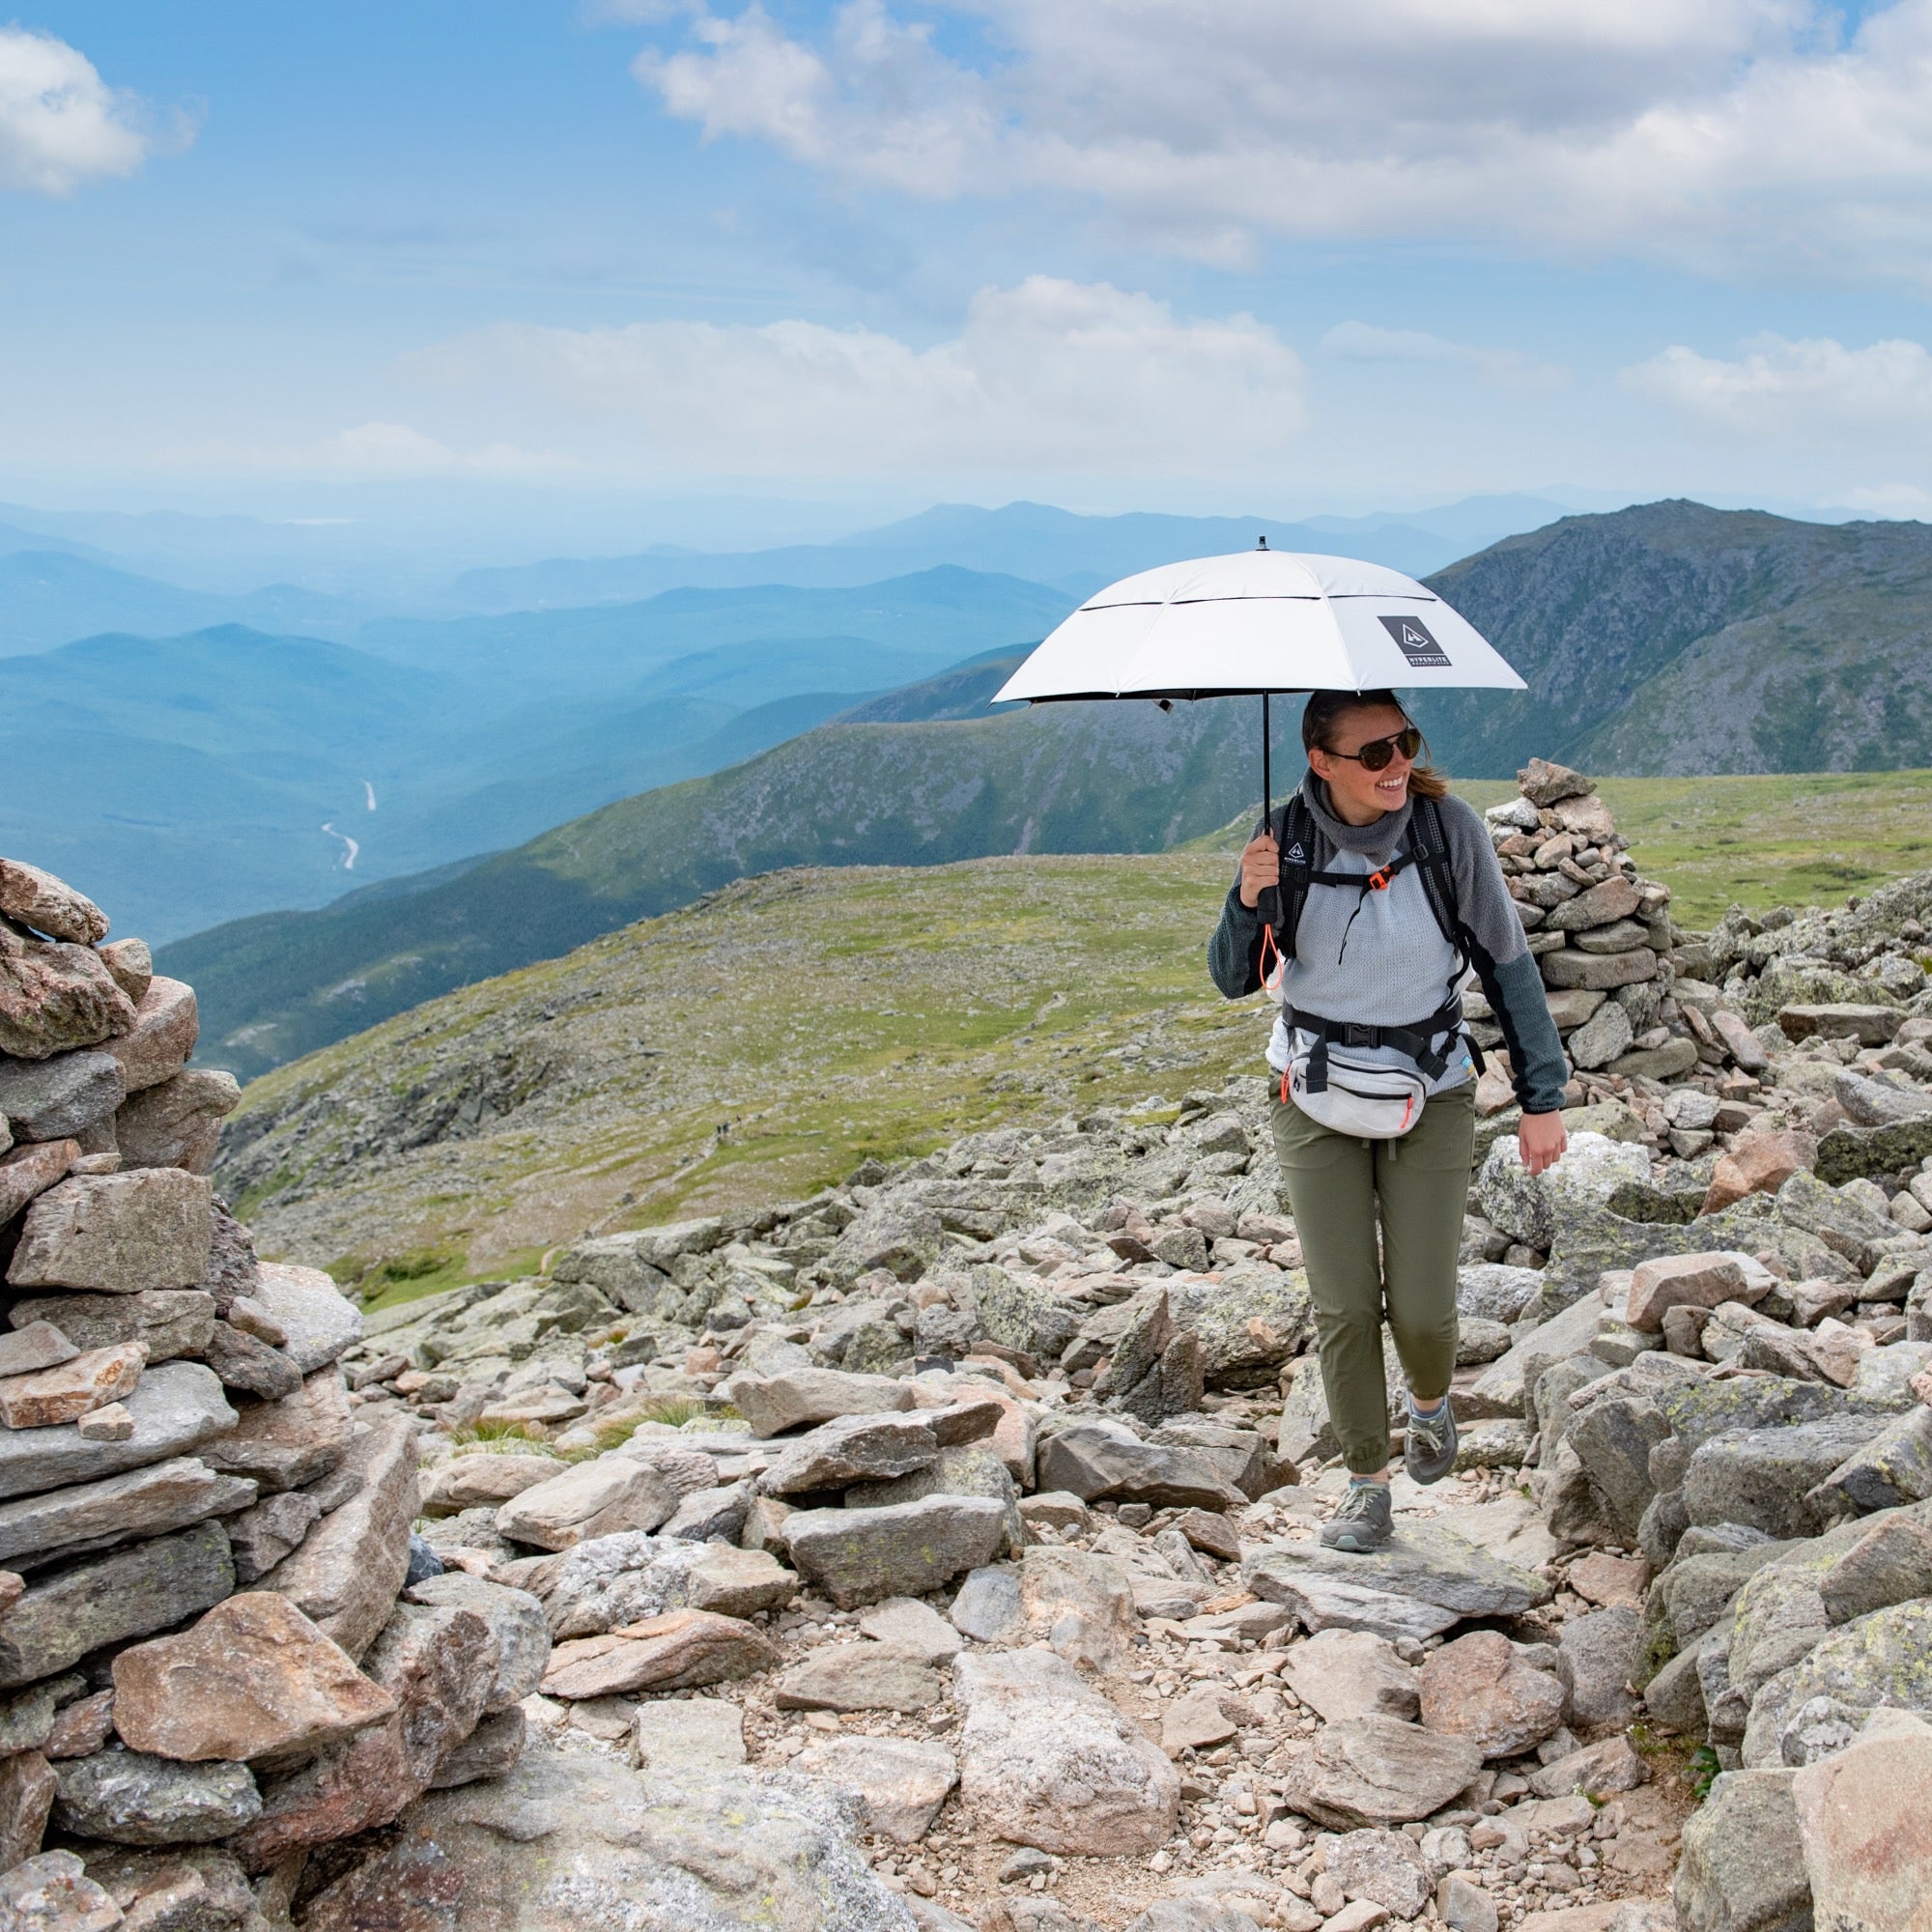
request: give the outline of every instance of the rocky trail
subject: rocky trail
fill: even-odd
[[[1575,1065],[1569,1156],[1538,1179],[1517,1161],[1507,1083],[1486,1075],[1461,1275],[1460,1466],[1434,1490],[1396,1480],[1397,1540],[1371,1558],[1324,1551],[1315,1534],[1342,1491],[1298,1247],[1277,1189],[1260,1078],[1192,1094],[1157,1122],[1108,1110],[984,1131],[798,1202],[579,1240],[527,1279],[477,1284],[362,1316],[314,1271],[259,1261],[203,1181],[224,1095],[190,1069],[192,994],[134,978],[89,903],[29,867],[0,866],[1,1230],[13,1332],[0,1339],[0,1557],[18,1577],[0,1619],[1,1923],[50,1927],[787,1928],[787,1932],[1361,1932],[1404,1922],[1472,1932],[1747,1932],[1783,1926],[1920,1927],[1932,1869],[1932,1116],[1931,873],[1848,908],[1681,931],[1578,776],[1538,764],[1491,821]]]

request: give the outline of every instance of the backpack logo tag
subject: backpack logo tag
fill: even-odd
[[[1451,661],[1428,628],[1418,618],[1392,615],[1379,615],[1379,620],[1411,668],[1450,668]]]
[[[1297,840],[1292,845],[1284,856],[1284,863],[1294,866],[1300,866],[1308,863],[1307,853],[1301,841]]]

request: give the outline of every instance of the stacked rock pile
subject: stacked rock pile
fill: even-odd
[[[1657,1088],[1706,1069],[1725,1096],[1751,1092],[1763,1055],[1746,1021],[1706,979],[1715,955],[1672,923],[1669,888],[1639,876],[1624,838],[1591,780],[1566,767],[1536,758],[1518,775],[1521,796],[1487,810],[1492,838],[1543,976],[1550,1009],[1585,1100],[1653,1095]],[[1464,996],[1486,1050],[1502,1048],[1502,1033],[1478,996]],[[1507,1104],[1508,1087],[1501,1077],[1485,1083],[1484,1103],[1492,1112]]]
[[[1314,1535],[1341,1491],[1297,1243],[1277,1190],[1259,1078],[1165,1105],[984,1133],[782,1208],[588,1238],[555,1255],[542,1277],[462,1289],[373,1315],[348,1364],[357,1415],[425,1427],[424,1534],[449,1566],[534,1597],[555,1649],[526,1717],[544,1740],[482,1804],[425,1798],[337,1885],[338,1922],[426,1897],[430,1874],[478,1861],[466,1910],[530,1868],[508,1827],[521,1805],[544,1808],[587,1897],[614,1902],[639,1870],[682,1892],[689,1923],[746,1924],[732,1897],[768,1882],[806,1926],[1360,1932],[1385,1919],[1545,1932],[1541,1913],[1580,1906],[1626,1932],[1773,1923],[1868,1908],[1885,1844],[1921,1844],[1932,1783],[1918,1771],[1865,1803],[1876,1751],[1909,1768],[1932,1743],[1922,1660],[1932,1616],[1932,1020],[1886,1003],[1788,1008],[1751,1031],[1749,1084],[1707,1054],[1677,1083],[1605,1068],[1570,1113],[1572,1153],[1533,1179],[1498,1137],[1473,1186],[1460,1286],[1462,1465],[1435,1492],[1397,1482],[1397,1543],[1372,1559],[1325,1553]],[[1699,1810],[1669,1736],[1726,1772]],[[774,1876],[765,1844],[809,1843],[822,1879]],[[1861,1124],[1861,1084],[1884,1092],[1899,1118]],[[1674,933],[1660,975],[1703,942]]]
[[[539,1606],[527,1596],[411,1560],[418,1456],[407,1421],[357,1423],[338,1360],[361,1336],[360,1316],[320,1270],[261,1262],[204,1177],[234,1082],[185,1067],[197,1035],[192,990],[148,974],[140,941],[103,945],[108,921],[80,894],[31,866],[0,864],[0,1261],[6,1320],[0,1350],[0,1922],[52,1927],[242,1928],[298,1892],[310,1852],[390,1820],[425,1788],[501,1774],[520,1750],[523,1698],[540,1678],[550,1645]]]

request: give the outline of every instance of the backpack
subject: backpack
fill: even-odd
[[[1480,1048],[1463,1032],[1458,984],[1472,963],[1487,982],[1489,961],[1460,917],[1445,828],[1436,800],[1416,798],[1402,846],[1386,864],[1368,874],[1323,870],[1317,863],[1321,856],[1320,836],[1305,799],[1296,793],[1283,810],[1277,917],[1266,923],[1265,937],[1284,964],[1293,953],[1300,916],[1311,887],[1348,888],[1362,895],[1385,890],[1410,865],[1418,868],[1430,907],[1456,958],[1439,1011],[1413,1027],[1335,1021],[1283,1005],[1288,1028],[1312,1036],[1313,1045],[1296,1053],[1282,1079],[1282,1097],[1337,1130],[1378,1139],[1398,1137],[1415,1123],[1430,1084],[1443,1073],[1458,1038],[1466,1039],[1479,1070],[1484,1064]],[[1330,1049],[1395,1047],[1415,1064],[1425,1078],[1330,1054]],[[1331,1067],[1342,1077],[1331,1089]]]

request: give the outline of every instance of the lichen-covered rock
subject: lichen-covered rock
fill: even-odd
[[[1171,1835],[1179,1808],[1179,1779],[1171,1763],[1135,1724],[1087,1687],[1072,1666],[1045,1650],[963,1655],[953,1662],[955,1693],[966,1714],[959,1740],[962,1795],[985,1832],[1064,1856],[1119,1856],[1151,1852]]]
[[[85,945],[36,939],[0,921],[0,1052],[26,1061],[43,1061],[55,1055],[96,1045],[127,1031],[134,1022],[134,1008],[98,954]]]
[[[307,1908],[304,1932],[353,1932],[399,1913],[415,1932],[580,1932],[587,1924],[621,1925],[628,1932],[916,1932],[905,1902],[872,1874],[855,1840],[851,1802],[818,1782],[783,1773],[630,1771],[609,1759],[531,1749],[509,1776],[495,1783],[432,1795],[411,1809],[394,1834],[321,1892]]]
[[[81,1837],[137,1846],[212,1842],[227,1837],[258,1817],[262,1807],[260,1793],[247,1766],[238,1763],[183,1763],[143,1752],[111,1749],[60,1765],[54,1817],[59,1827]]]
[[[1798,1827],[1792,1771],[1729,1771],[1716,1780],[1704,1804],[1687,1821],[1673,1890],[1678,1925],[1686,1932],[1801,1932],[1811,1920],[1811,1900]]]

